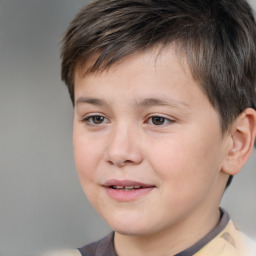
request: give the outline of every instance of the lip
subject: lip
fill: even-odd
[[[141,182],[130,180],[122,180],[113,179],[106,181],[104,184],[105,187],[118,186],[139,186],[144,188],[155,187],[154,185],[150,184],[146,184]]]
[[[136,200],[150,193],[157,186],[150,184],[146,184],[141,182],[129,180],[119,180],[113,179],[107,181],[103,185],[107,192],[108,196],[117,201],[122,202],[127,202]],[[112,186],[132,187],[130,186],[136,187],[134,186],[138,187],[139,186],[140,188],[124,190],[120,189],[116,189]]]

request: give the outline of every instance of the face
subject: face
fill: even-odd
[[[89,200],[94,207],[113,229],[123,234],[138,235],[147,235],[174,229],[178,226],[186,228],[195,221],[200,222],[203,212],[205,216],[217,210],[223,189],[223,185],[220,181],[222,165],[225,157],[226,142],[225,137],[221,132],[219,117],[198,85],[192,78],[186,66],[182,66],[178,59],[174,48],[169,47],[159,55],[155,50],[137,54],[113,66],[107,71],[101,73],[83,76],[81,72],[76,73],[75,82],[74,135],[73,134],[75,160],[80,181],[83,189]]]

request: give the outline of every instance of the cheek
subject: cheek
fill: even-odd
[[[79,134],[76,130],[74,130],[73,141],[74,155],[76,167],[81,184],[82,185],[88,182],[93,181],[93,177],[96,169],[99,162],[100,157],[100,153],[98,149],[97,143],[93,143],[85,136],[80,132]]]
[[[185,213],[190,211],[193,207],[201,202],[208,196],[215,179],[212,172],[207,164],[210,160],[205,158],[208,154],[201,152],[206,150],[204,146],[198,145],[193,141],[183,140],[185,141],[171,139],[173,140],[168,142],[170,143],[162,144],[162,149],[155,147],[156,153],[152,153],[150,157],[152,161],[151,164],[160,179],[161,185],[161,194],[167,208],[171,211],[183,212]],[[175,205],[175,211],[173,208]]]
[[[189,189],[197,191],[200,184],[207,184],[207,180],[210,181],[213,174],[213,170],[215,170],[218,163],[216,154],[212,150],[211,143],[205,140],[202,135],[194,135],[192,138],[183,134],[182,136],[174,137],[164,142],[153,147],[154,151],[151,151],[149,158],[157,173],[161,178],[161,180],[167,181],[170,186],[177,190],[189,190]]]
[[[167,138],[162,141],[163,142],[148,148],[154,149],[150,152],[150,156],[146,158],[148,158],[154,166],[160,176],[161,175],[164,179],[171,175],[176,180],[180,178],[182,180],[184,172],[189,172],[192,156],[189,148],[189,144],[179,139],[173,138]]]
[[[76,168],[80,183],[83,190],[86,196],[92,205],[97,209],[97,199],[99,196],[97,186],[97,171],[99,162],[102,157],[97,147],[98,143],[93,143],[84,138],[80,133],[79,137],[74,131],[73,143],[74,151],[75,164],[76,162]]]

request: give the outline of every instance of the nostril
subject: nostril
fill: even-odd
[[[115,164],[111,161],[109,160],[106,162],[110,165],[114,165]]]
[[[118,161],[108,160],[107,163],[108,161],[109,165],[114,165],[120,167],[122,167],[128,165],[134,165],[134,162],[130,160]]]

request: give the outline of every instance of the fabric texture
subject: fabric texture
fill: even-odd
[[[82,256],[118,256],[115,251],[114,246],[114,232],[111,232],[104,238],[98,241],[85,246],[79,249],[80,252]]]

